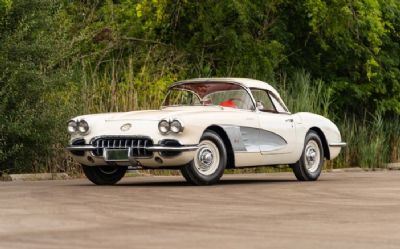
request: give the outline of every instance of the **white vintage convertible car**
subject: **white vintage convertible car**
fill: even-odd
[[[342,142],[340,133],[336,125],[326,118],[315,114],[303,112],[292,115],[276,90],[268,84],[257,80],[238,78],[200,78],[177,82],[170,86],[163,104],[160,110],[138,111],[87,115],[75,117],[68,122],[68,131],[71,135],[70,145],[67,147],[76,161],[80,163],[86,176],[96,185],[115,184],[123,177],[128,167],[151,169],[179,169],[184,178],[191,184],[200,185],[214,184],[219,181],[225,169],[272,165],[289,164],[298,180],[305,181],[317,180],[322,170],[324,159],[334,159],[346,143]]]

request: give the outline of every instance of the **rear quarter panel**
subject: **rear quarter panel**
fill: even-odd
[[[333,122],[326,118],[320,115],[316,114],[305,112],[293,114],[298,118],[294,119],[297,120],[296,129],[296,134],[298,138],[299,145],[302,144],[304,145],[304,140],[307,133],[313,128],[317,128],[321,130],[325,137],[329,149],[330,155],[330,159],[334,159],[340,152],[340,148],[336,147],[334,148],[329,146],[330,143],[337,143],[342,142],[341,136],[340,132],[338,128]],[[299,146],[302,150],[304,147]]]

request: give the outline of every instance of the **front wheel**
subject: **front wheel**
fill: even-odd
[[[83,172],[90,181],[97,185],[112,185],[118,182],[125,175],[127,168],[128,167],[120,166],[90,166],[82,165]]]
[[[205,131],[202,137],[194,158],[192,162],[185,166],[181,168],[181,172],[183,177],[190,183],[194,185],[209,185],[214,184],[218,182],[222,176],[227,162],[227,154],[225,146],[222,140],[216,132],[212,131]]]
[[[321,173],[324,162],[324,153],[322,143],[320,138],[316,132],[311,131],[307,133],[303,150],[301,157],[296,163],[291,166],[296,177],[300,181],[313,181],[317,180]]]

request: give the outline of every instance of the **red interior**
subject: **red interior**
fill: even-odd
[[[232,99],[227,99],[229,100],[226,100],[222,102],[219,103],[220,106],[227,107],[237,108],[237,107],[235,103]]]

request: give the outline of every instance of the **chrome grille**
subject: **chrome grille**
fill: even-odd
[[[153,142],[150,138],[142,137],[99,137],[101,138],[96,138],[91,142],[92,146],[98,148],[92,151],[95,156],[102,156],[104,148],[116,149],[120,149],[131,148],[133,158],[134,157],[151,157],[153,154],[153,152],[147,150],[146,147],[153,146]]]

